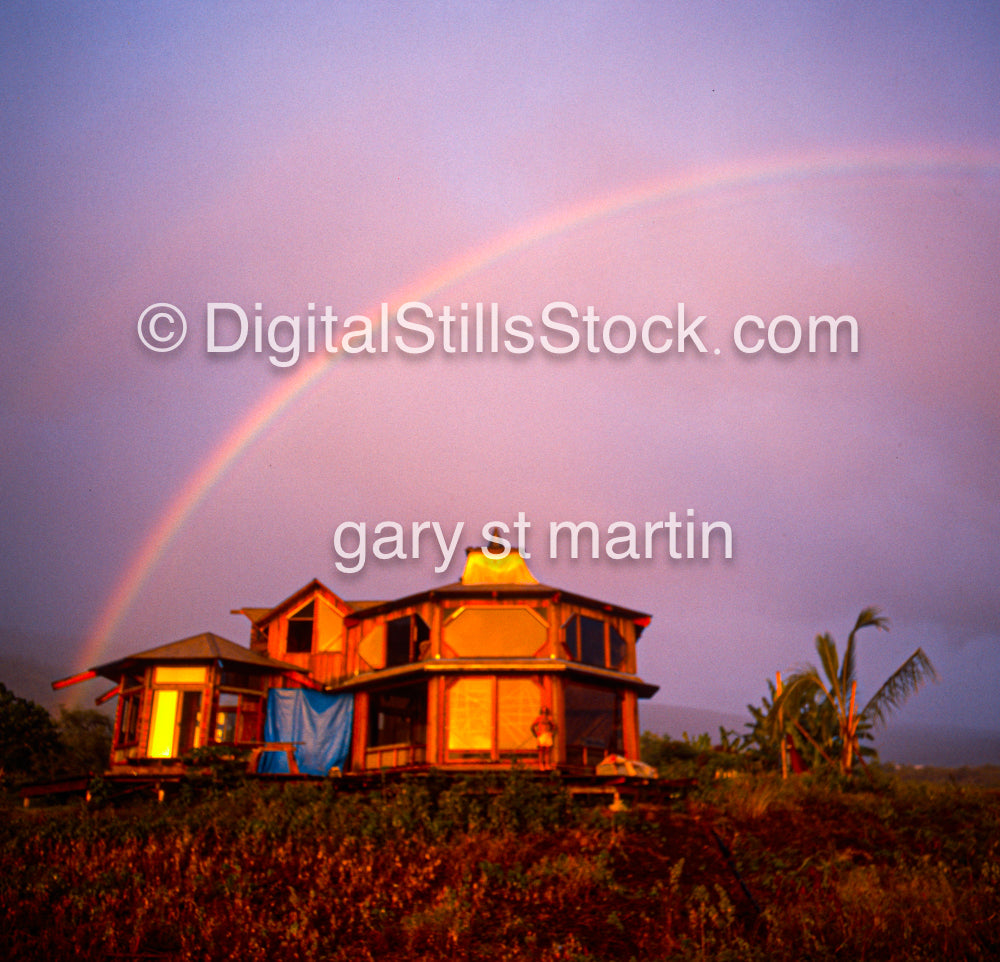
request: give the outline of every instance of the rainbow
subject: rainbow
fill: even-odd
[[[780,161],[733,164],[656,181],[609,196],[580,203],[527,223],[437,268],[424,277],[380,301],[379,308],[364,313],[377,319],[383,302],[388,304],[392,315],[398,305],[410,300],[424,301],[512,255],[558,235],[652,205],[768,185],[793,183],[818,178],[851,178],[882,175],[968,176],[1000,173],[1000,151],[981,147],[916,147],[871,149],[801,157]],[[253,407],[187,481],[155,525],[107,601],[82,650],[77,671],[97,664],[152,572],[186,522],[228,470],[263,431],[326,373],[341,355],[316,355],[298,365],[294,373]]]

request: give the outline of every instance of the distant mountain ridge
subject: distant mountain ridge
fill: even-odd
[[[952,768],[1000,763],[1000,731],[960,728],[893,725],[891,719],[887,728],[876,732],[875,744],[881,761],[910,765],[923,765]],[[706,732],[715,744],[719,742],[719,726],[741,735],[746,733],[750,715],[741,715],[696,707],[649,703],[640,705],[640,730],[681,740],[685,731],[692,739]]]

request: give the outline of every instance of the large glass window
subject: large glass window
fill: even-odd
[[[494,710],[494,678],[462,678],[453,682],[448,690],[448,751],[491,752],[493,741],[492,734]]]
[[[531,730],[531,725],[540,712],[541,688],[533,678],[510,677],[500,677],[497,681],[498,704],[497,721],[497,738],[498,748],[501,753],[512,751],[535,751],[537,744]]]
[[[201,691],[169,689],[154,690],[150,736],[147,751],[148,757],[161,758],[178,757],[198,746],[201,714]]]
[[[174,756],[175,725],[179,695],[178,690],[154,690],[152,708],[151,727],[147,750],[148,756],[152,758],[168,758]]]
[[[567,760],[570,764],[594,766],[608,753],[622,754],[623,748],[621,695],[611,690],[569,682],[564,689],[565,711],[565,733]]]
[[[530,728],[539,711],[542,688],[537,678],[512,676],[459,678],[449,684],[447,700],[448,751],[460,758],[491,760],[522,753],[529,754],[536,750],[536,743]]]

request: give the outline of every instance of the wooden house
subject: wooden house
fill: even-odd
[[[111,768],[177,759],[188,749],[213,743],[262,748],[260,771],[325,775],[332,769],[353,773],[407,769],[487,769],[534,763],[539,754],[534,724],[545,708],[554,728],[551,763],[565,772],[591,772],[607,754],[639,759],[638,700],[658,691],[636,675],[636,643],[650,620],[649,615],[538,583],[516,550],[504,556],[469,548],[461,581],[390,601],[347,602],[315,579],[274,608],[240,608],[251,622],[249,649],[207,634],[109,663],[59,685],[100,674],[115,681],[119,699]]]
[[[544,706],[549,708],[556,727],[553,762],[563,769],[590,770],[608,753],[639,759],[638,699],[658,691],[636,676],[636,644],[650,616],[538,583],[516,550],[502,557],[477,547],[469,550],[460,582],[386,602],[346,602],[316,580],[272,609],[241,609],[251,620],[251,649],[274,660],[292,663],[327,692],[352,695],[354,706],[349,769],[356,772],[406,767],[471,768],[509,767],[512,761],[532,762],[538,750],[531,726]]]

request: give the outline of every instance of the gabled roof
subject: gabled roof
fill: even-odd
[[[230,614],[244,614],[254,625],[258,624],[266,618],[273,609],[272,608],[254,607],[247,606],[242,608],[232,610]]]
[[[116,681],[121,672],[137,662],[211,662],[220,661],[224,664],[235,664],[247,667],[279,672],[300,670],[299,666],[275,660],[212,633],[207,632],[163,645],[110,662],[92,669],[96,673]]]
[[[274,607],[268,608],[247,606],[232,610],[231,614],[243,614],[257,627],[264,625],[282,612],[298,608],[309,596],[319,594],[344,616],[348,615],[360,609],[383,603],[370,601],[350,602],[343,599],[316,578]]]

